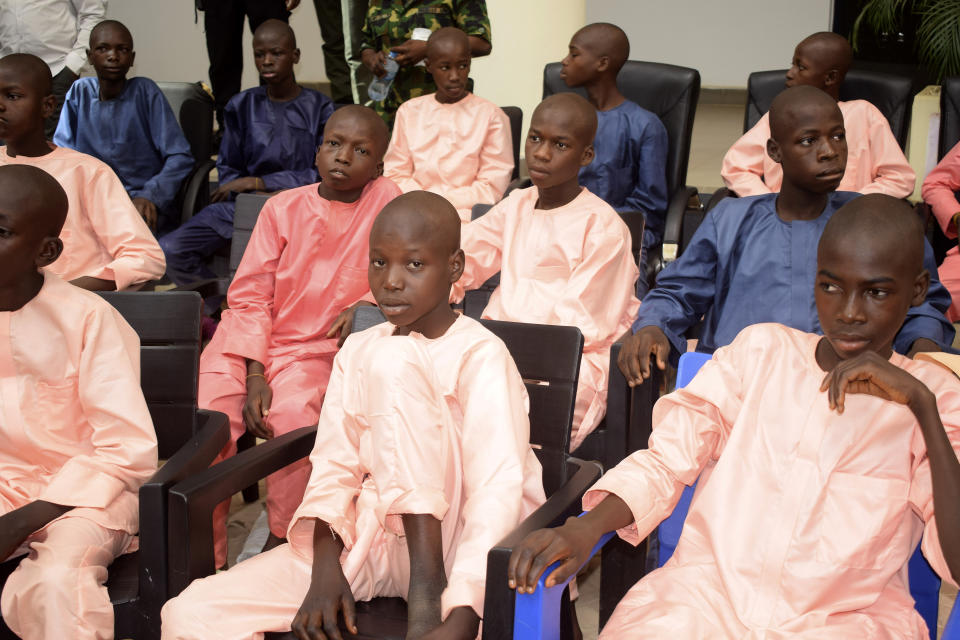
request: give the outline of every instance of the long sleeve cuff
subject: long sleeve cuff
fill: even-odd
[[[82,54],[82,48],[79,53],[77,49],[72,51],[66,56],[65,62],[65,66],[72,71],[75,75],[79,75],[87,62],[86,54]]]
[[[65,506],[104,509],[113,503],[127,488],[127,484],[117,477],[90,466],[84,458],[76,457],[67,462],[47,486],[38,499]]]
[[[346,550],[350,550],[356,542],[356,530],[354,520],[344,514],[331,514],[307,513],[299,510],[288,528],[287,537],[295,552],[303,557],[312,558],[314,541],[315,529],[318,520],[322,520],[327,523],[340,538]]]
[[[484,581],[483,577],[452,575],[448,584],[441,596],[441,618],[445,620],[453,609],[464,606],[470,606],[482,620],[483,614],[484,592]]]
[[[159,258],[155,259],[150,256],[145,256],[141,259],[129,258],[122,258],[115,260],[94,273],[86,274],[92,277],[115,281],[117,291],[123,291],[132,285],[162,278],[167,267],[161,250]]]

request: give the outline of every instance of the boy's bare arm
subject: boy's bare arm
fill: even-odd
[[[4,560],[19,547],[28,536],[45,526],[71,509],[72,507],[64,506],[40,500],[37,500],[0,516],[0,560]]]
[[[931,471],[934,507],[938,530],[942,551],[954,580],[960,579],[960,540],[956,534],[960,529],[960,461],[948,438],[940,417],[935,395],[919,380],[872,351],[848,360],[844,360],[825,376],[820,389],[827,391],[830,407],[842,413],[844,409],[844,401],[846,393],[862,393],[876,396],[905,405],[911,409],[921,428],[925,443]]]
[[[545,583],[547,587],[562,583],[586,562],[593,547],[604,534],[630,525],[634,519],[631,510],[623,500],[614,494],[609,494],[592,510],[578,518],[572,517],[561,527],[538,530],[526,537],[512,553],[508,565],[508,585],[522,592],[533,593],[541,575],[547,567],[557,561],[562,563],[547,578]]]
[[[91,291],[114,291],[117,289],[115,281],[88,276],[82,276],[70,281],[70,283],[78,287]]]
[[[327,522],[317,519],[315,523],[313,547],[313,558],[311,582],[304,600],[291,625],[291,630],[299,640],[343,640],[338,626],[337,613],[342,610],[347,629],[354,635],[358,633],[356,625],[355,603],[350,586],[343,573],[340,563],[340,557],[343,547],[343,542],[333,531]]]

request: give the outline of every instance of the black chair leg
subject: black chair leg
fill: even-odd
[[[237,448],[239,453],[256,446],[256,438],[250,432],[246,432],[237,440]],[[260,497],[258,484],[255,483],[242,490],[242,495],[245,503],[250,504],[258,501]]]

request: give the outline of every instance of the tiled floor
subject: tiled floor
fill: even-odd
[[[742,131],[743,104],[709,104],[701,101],[695,120],[687,183],[698,188],[702,193],[711,193],[722,184],[720,177],[720,168],[723,155],[728,147],[738,138]],[[600,572],[598,566],[593,566],[579,581],[578,616],[585,640],[594,640],[597,635]],[[231,506],[231,513],[228,526],[229,546],[228,556],[232,563],[243,546],[243,542],[260,512],[262,502],[246,506],[237,495]],[[955,589],[947,586],[941,592],[940,632],[945,623],[957,594]],[[265,492],[261,484],[261,496]]]

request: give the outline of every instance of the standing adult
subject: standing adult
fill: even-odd
[[[472,57],[487,56],[492,50],[490,24],[485,0],[370,0],[360,46],[363,64],[378,78],[386,74],[384,64],[388,53],[393,52],[400,67],[389,94],[383,102],[376,102],[372,105],[391,127],[397,107],[406,100],[436,91],[432,77],[423,66],[417,66],[425,58],[428,34],[443,27],[457,27],[469,36]]]
[[[65,95],[87,61],[86,48],[93,27],[105,19],[106,0],[1,0],[0,5],[0,57],[15,53],[28,53],[38,56],[49,66],[53,79],[53,94],[56,98],[56,109],[45,121],[45,134],[51,139],[56,129]]]
[[[216,109],[216,117],[221,130],[223,130],[223,110],[230,99],[240,91],[243,66],[243,26],[246,18],[252,34],[267,19],[277,19],[287,22],[291,11],[299,5],[300,0],[196,0],[196,8],[203,11],[207,50],[210,63],[209,73]]]
[[[322,49],[326,74],[331,86],[331,97],[335,103],[344,104],[354,103],[354,98],[351,83],[351,71],[349,66],[345,48],[346,42],[344,26],[343,0],[313,0],[323,41]]]

